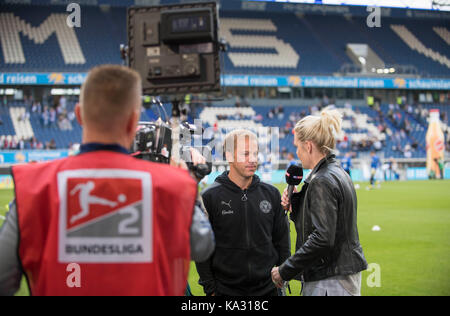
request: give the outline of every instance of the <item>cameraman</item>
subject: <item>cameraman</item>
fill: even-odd
[[[201,196],[198,196],[195,205],[191,228],[190,242],[191,250],[191,259],[196,262],[201,262],[207,260],[214,250],[215,246],[214,234],[212,229],[202,202]],[[194,165],[205,164],[206,160],[196,149],[190,148],[191,161]],[[187,164],[182,160],[177,161],[172,158],[170,162],[171,165],[187,170],[189,170]],[[195,174],[191,172],[191,176],[199,182],[203,179],[197,178]]]
[[[294,221],[297,232],[297,252],[287,260],[279,267],[272,269],[272,280],[279,287],[285,282],[297,277],[302,280],[302,292],[304,296],[339,296],[360,295],[361,281],[361,272],[368,267],[359,241],[357,225],[357,199],[353,184],[349,176],[336,161],[336,157],[332,152],[335,148],[337,136],[341,129],[342,118],[337,110],[330,111],[326,110],[319,116],[308,116],[299,121],[295,128],[295,143],[297,147],[297,153],[302,163],[304,168],[313,170],[305,181],[300,193],[293,194],[291,219]],[[285,191],[283,198],[283,206],[286,210],[290,202]]]
[[[165,165],[152,163],[131,157],[127,150],[133,141],[140,114],[141,102],[141,78],[136,72],[125,67],[107,65],[92,69],[82,87],[79,104],[75,110],[78,121],[83,128],[81,151],[79,155],[50,162],[13,166],[12,171],[15,184],[15,198],[0,233],[0,295],[12,295],[18,290],[22,274],[26,275],[31,295],[184,295],[190,258],[190,231],[197,191],[197,184],[185,170]],[[73,263],[80,267],[72,272]]]

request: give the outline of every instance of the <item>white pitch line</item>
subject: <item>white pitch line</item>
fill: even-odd
[[[5,220],[6,218],[4,216],[0,215],[0,220]]]

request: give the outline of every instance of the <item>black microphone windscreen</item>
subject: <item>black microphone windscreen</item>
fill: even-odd
[[[286,181],[288,185],[299,185],[301,182],[303,178],[303,168],[300,166],[296,164],[294,164],[290,166],[286,172]]]

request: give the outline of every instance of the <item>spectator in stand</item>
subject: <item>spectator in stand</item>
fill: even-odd
[[[70,111],[67,115],[68,118],[70,122],[74,121],[76,117],[74,111]]]
[[[376,140],[373,144],[374,147],[376,151],[381,151],[382,147],[382,142],[381,144],[380,140]]]
[[[48,150],[52,150],[56,149],[56,143],[54,139],[51,139],[51,141],[47,143],[46,144],[45,149]]]
[[[17,145],[17,149],[22,150],[26,149],[25,148],[25,141],[23,136],[19,141]]]
[[[400,131],[400,135],[401,139],[406,139],[407,137],[406,133],[404,129],[401,129]]]
[[[260,114],[258,114],[254,116],[253,119],[255,122],[262,122],[263,120],[263,116]]]
[[[429,111],[425,108],[424,107],[421,111],[420,116],[420,118],[423,124],[427,124],[427,120],[429,115]]]
[[[322,106],[328,106],[330,103],[329,99],[327,95],[324,95],[322,101]]]
[[[50,126],[53,127],[56,125],[57,115],[56,110],[52,107],[49,112],[49,118]]]
[[[292,112],[289,117],[289,121],[292,122],[296,122],[296,113]]]
[[[242,106],[242,102],[240,96],[236,96],[235,99],[235,107],[240,107]]]
[[[69,120],[65,114],[61,114],[59,117],[58,121],[58,125],[61,130],[63,131],[72,130],[72,126]]]
[[[289,133],[293,128],[293,126],[292,121],[287,121],[285,125],[285,129],[288,130]]]
[[[405,128],[405,130],[408,136],[411,132],[412,132],[413,128],[411,123],[406,117],[404,122]]]
[[[44,147],[43,143],[38,141],[35,149],[40,150],[44,149]]]
[[[405,146],[404,153],[404,157],[407,158],[412,158],[411,146],[409,144]]]
[[[15,147],[15,143],[12,137],[13,136],[8,135],[7,138],[7,149],[9,150],[13,150],[17,149]]]
[[[33,102],[31,109],[31,113],[33,113],[33,114],[37,112],[37,102]]]
[[[38,141],[37,141],[36,137],[33,136],[30,141],[30,145],[31,149],[37,149],[38,145]]]
[[[281,106],[277,107],[276,110],[277,116],[279,120],[283,120],[284,118],[284,108]]]
[[[47,106],[45,106],[41,116],[43,126],[46,127],[49,125],[49,111]]]
[[[56,108],[56,112],[57,116],[63,114],[65,111],[59,104]]]
[[[414,110],[412,106],[413,105],[408,105],[407,108],[407,113],[411,115],[413,114]]]
[[[62,109],[65,110],[67,105],[67,101],[65,97],[66,96],[61,96],[61,98],[59,100],[59,104]]]
[[[51,139],[50,144],[50,149],[54,150],[57,149],[56,143],[54,139]]]
[[[18,143],[15,136],[12,136],[10,140],[10,144],[9,148],[13,150],[16,149],[17,149],[18,145]]]
[[[442,111],[440,116],[441,116],[440,118],[442,123],[445,123],[443,124],[448,125],[448,121],[447,112],[443,111]]]

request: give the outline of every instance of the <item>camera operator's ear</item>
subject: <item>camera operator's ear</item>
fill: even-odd
[[[129,116],[128,121],[126,126],[126,130],[127,134],[134,137],[136,133],[136,132],[140,117],[140,109],[137,109],[131,112],[133,113]]]
[[[83,126],[83,123],[81,113],[81,107],[80,103],[77,103],[75,107],[75,112],[76,118],[78,122],[81,125],[79,126]]]

